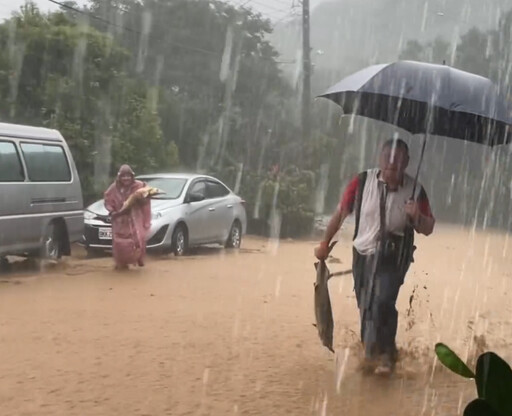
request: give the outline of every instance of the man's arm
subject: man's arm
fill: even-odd
[[[338,231],[347,217],[353,211],[357,192],[359,184],[359,180],[356,176],[348,185],[338,206],[335,212],[332,216],[327,226],[323,239],[320,244],[315,250],[316,258],[323,259],[327,258],[329,250],[328,248],[332,239]]]
[[[343,223],[346,218],[350,213],[347,209],[342,207],[338,207],[336,211],[332,216],[327,226],[324,236],[323,242],[329,245],[332,239],[341,227]]]
[[[350,213],[347,209],[342,207],[338,207],[335,212],[332,216],[327,226],[324,236],[323,240],[320,242],[319,246],[315,248],[315,255],[318,259],[323,260],[327,258],[329,254],[329,246],[332,239],[338,231],[346,218]]]

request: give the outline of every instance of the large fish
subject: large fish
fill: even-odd
[[[330,273],[325,260],[320,261],[315,263],[316,275],[316,281],[314,284],[314,305],[316,321],[315,325],[318,331],[318,334],[324,346],[334,353],[333,346],[333,332],[334,326],[332,310],[330,299],[328,284],[329,279],[334,276],[339,276],[351,274],[352,270],[343,271],[334,273]],[[336,241],[329,246],[329,253],[336,243]]]
[[[141,201],[148,198],[159,195],[164,194],[164,192],[160,189],[148,186],[146,186],[139,189],[132,194],[124,203],[120,211],[118,212],[122,213],[128,210]]]
[[[316,281],[314,285],[314,305],[316,321],[316,327],[321,341],[324,346],[334,353],[333,346],[333,329],[334,325],[331,305],[328,286],[328,281],[331,276],[328,268],[324,260],[315,263],[316,273]]]

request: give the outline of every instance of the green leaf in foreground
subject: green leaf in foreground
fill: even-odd
[[[486,352],[479,357],[476,368],[476,380],[478,396],[487,402],[502,415],[512,415],[512,370],[506,362],[496,354],[491,352]]]
[[[467,405],[464,411],[463,416],[502,416],[498,412],[497,413],[489,403],[482,399],[475,399]]]
[[[435,347],[435,351],[437,356],[441,363],[453,372],[463,377],[471,379],[475,378],[475,375],[459,357],[448,347],[442,343],[438,343]]]

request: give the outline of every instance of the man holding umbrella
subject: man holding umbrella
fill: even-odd
[[[490,146],[506,145],[512,143],[512,122],[508,104],[492,80],[447,66],[410,61],[400,61],[392,63],[373,65],[346,77],[320,96],[340,105],[343,115],[358,116],[385,122],[405,130],[412,134],[423,136],[420,157],[415,179],[404,173],[410,158],[407,146],[402,140],[392,140],[385,143],[382,149],[378,169],[365,171],[350,183],[338,208],[330,222],[324,240],[314,252],[319,259],[325,259],[332,247],[329,243],[348,215],[355,211],[356,221],[356,233],[354,241],[354,276],[356,293],[361,316],[361,335],[367,358],[382,358],[376,373],[390,373],[396,354],[395,339],[397,324],[396,299],[414,252],[414,231],[427,235],[432,233],[435,221],[431,212],[426,194],[418,180],[428,137],[434,135]]]
[[[433,231],[435,222],[426,193],[422,186],[415,184],[415,179],[405,173],[409,160],[409,152],[407,144],[402,139],[389,139],[382,147],[379,159],[379,168],[360,173],[348,185],[338,206],[329,223],[323,240],[315,250],[316,257],[324,261],[328,256],[330,249],[330,243],[348,215],[355,212],[356,228],[353,244],[353,262],[354,286],[361,319],[361,338],[365,351],[365,357],[370,363],[376,362],[375,374],[391,374],[396,358],[396,347],[395,342],[398,315],[395,305],[399,291],[412,260],[414,231],[429,236]]]

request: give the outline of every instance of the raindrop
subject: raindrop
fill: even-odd
[[[462,408],[463,398],[463,394],[462,391],[459,395],[459,400],[457,410],[457,414],[461,414]]]
[[[427,15],[429,11],[428,5],[428,1],[425,1],[423,10],[423,14],[421,26],[421,32],[424,32],[426,27]]]
[[[321,416],[326,416],[327,414],[327,406],[328,402],[327,393],[325,393],[324,398],[322,405]]]
[[[339,284],[339,294],[342,294],[344,282],[344,279],[340,279]]]
[[[424,398],[421,412],[421,416],[425,415],[425,413],[427,409],[428,399],[429,389],[428,386],[425,390],[425,394]]]
[[[327,193],[329,183],[328,181],[329,171],[329,167],[330,167],[329,163],[323,163],[320,168],[320,180],[318,181],[318,185],[316,189],[315,202],[315,215],[318,216],[324,213],[325,203],[325,197]]]
[[[224,51],[222,57],[220,72],[220,78],[221,82],[225,82],[228,78],[231,64],[232,51],[233,43],[233,26],[229,25],[227,29],[226,36]]]
[[[338,368],[337,377],[337,381],[336,385],[337,393],[339,394],[341,390],[341,385],[346,369],[346,367],[348,360],[350,352],[350,348],[346,348],[345,347],[343,360],[340,367]],[[337,357],[337,362],[338,360],[338,355]]]
[[[234,325],[233,327],[232,336],[234,339],[238,337],[240,323],[240,319],[238,313],[235,317]]]
[[[206,368],[203,373],[203,385],[206,385],[208,382],[210,371],[210,369],[208,368]]]
[[[280,294],[281,287],[282,277],[280,274],[277,278],[276,282],[275,293],[275,298],[278,298]]]
[[[142,16],[142,31],[139,42],[139,49],[137,59],[136,70],[140,73],[144,70],[146,58],[148,53],[148,47],[149,35],[152,23],[152,13],[148,10],[144,10]]]

